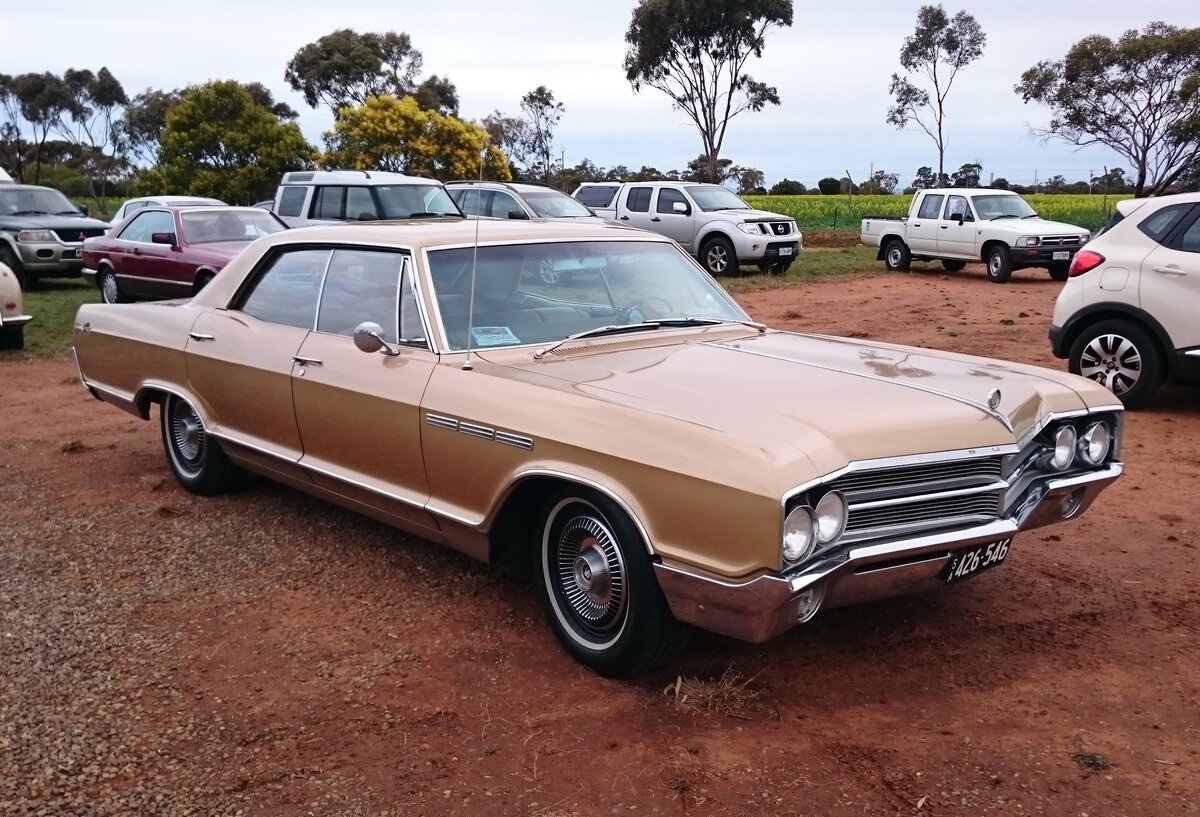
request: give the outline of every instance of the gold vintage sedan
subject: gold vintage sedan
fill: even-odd
[[[954,584],[1004,562],[1015,533],[1079,515],[1120,472],[1121,406],[1106,389],[1086,379],[1040,368],[915,348],[771,330],[752,321],[674,242],[617,226],[455,220],[344,225],[287,231],[255,241],[202,292],[188,301],[81,307],[73,336],[81,380],[93,395],[146,419],[157,402],[168,463],[182,486],[201,495],[233,489],[244,470],[255,471],[485,560],[531,566],[551,626],[570,655],[604,675],[627,676],[667,659],[681,646],[691,625],[762,642],[829,608]]]
[[[18,279],[10,267],[0,261],[0,350],[20,350],[24,348],[24,327],[32,320],[32,316],[24,313],[23,304],[23,292]]]

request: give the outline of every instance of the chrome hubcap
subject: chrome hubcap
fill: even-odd
[[[102,292],[103,298],[106,303],[116,303],[118,299],[118,293],[115,278],[111,273],[104,275],[102,283]]]
[[[1125,394],[1136,385],[1141,376],[1143,363],[1139,350],[1131,341],[1119,335],[1105,334],[1093,339],[1083,350],[1080,363],[1080,374],[1101,383],[1117,395]]]
[[[619,625],[624,611],[626,598],[624,564],[615,537],[599,519],[582,515],[569,521],[560,535],[557,559],[557,573],[563,597],[572,612],[591,628],[600,631]]]
[[[189,462],[194,463],[200,460],[204,452],[205,434],[203,426],[198,415],[192,407],[182,402],[176,402],[172,412],[172,418],[171,437],[177,451],[182,458]]]

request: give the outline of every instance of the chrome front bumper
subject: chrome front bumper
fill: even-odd
[[[1120,463],[1111,463],[1103,468],[1077,475],[1045,479],[1033,485],[1006,518],[969,528],[847,547],[783,573],[768,573],[738,583],[685,567],[656,563],[656,576],[676,619],[699,627],[750,642],[763,642],[812,617],[814,600],[824,609],[937,589],[945,585],[944,572],[956,550],[1011,538],[1019,532],[1077,516],[1124,470]]]

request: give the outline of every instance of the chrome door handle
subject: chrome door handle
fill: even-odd
[[[139,247],[134,247],[131,252],[135,255],[140,255],[141,251]]]
[[[323,361],[320,359],[304,357],[298,355],[293,357],[293,360],[298,364],[302,366],[311,364],[318,366],[323,365]]]
[[[1179,276],[1188,274],[1186,270],[1178,266],[1172,265],[1167,266],[1156,266],[1152,268],[1157,272],[1168,275]]]
[[[215,336],[211,334],[207,334],[195,332],[189,332],[189,338],[198,341],[211,341],[215,340]]]

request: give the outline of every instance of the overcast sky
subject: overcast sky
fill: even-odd
[[[170,89],[218,78],[261,82],[300,112],[300,127],[317,147],[332,121],[328,111],[310,109],[282,78],[286,64],[299,48],[338,28],[407,32],[424,56],[424,73],[447,77],[457,86],[462,117],[478,119],[495,110],[516,116],[522,94],[545,84],[566,107],[556,135],[556,149],[570,167],[587,157],[598,165],[681,169],[702,150],[699,134],[663,93],[648,88],[635,95],[623,75],[624,35],[635,3],[630,0],[391,0],[291,0],[287,3],[221,0],[186,3],[132,3],[61,0],[49,6],[5,1],[6,44],[0,55],[0,73],[109,67],[131,96],[147,88]],[[929,137],[916,128],[900,132],[885,123],[890,75],[897,70],[900,45],[913,28],[920,3],[903,0],[859,0],[855,2],[796,3],[794,26],[769,32],[763,60],[750,63],[751,75],[778,88],[782,104],[759,113],[742,113],[730,126],[721,156],[765,172],[768,185],[786,177],[811,185],[824,176],[866,178],[872,167],[898,173],[904,186],[921,164],[936,167],[936,151]],[[965,7],[989,35],[983,58],[962,71],[948,99],[946,171],[977,160],[985,173],[1023,184],[1061,173],[1071,182],[1125,163],[1107,150],[1040,143],[1029,131],[1048,122],[1048,109],[1023,103],[1012,90],[1022,71],[1043,59],[1059,59],[1082,37],[1096,33],[1114,37],[1158,19],[1182,27],[1200,27],[1200,2],[1180,0],[1089,0],[1088,4],[1057,0],[943,4],[950,15]]]

